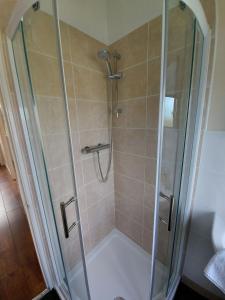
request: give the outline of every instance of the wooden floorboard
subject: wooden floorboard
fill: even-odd
[[[0,300],[29,300],[36,296],[45,289],[45,285],[38,261],[28,223],[23,207],[18,187],[16,181],[13,181],[5,168],[0,167]]]

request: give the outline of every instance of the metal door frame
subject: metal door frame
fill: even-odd
[[[205,103],[209,59],[211,39],[211,30],[207,22],[205,14],[200,1],[196,0],[183,0],[184,3],[191,9],[197,20],[204,36],[203,51],[203,56],[202,60],[200,85],[198,97],[198,106],[195,124],[195,136],[190,136],[190,131],[188,130],[191,121],[190,114],[188,120],[186,140],[183,169],[180,196],[186,198],[185,209],[185,213],[182,224],[182,237],[178,260],[179,271],[177,273],[166,300],[172,300],[181,277],[182,267],[184,259],[184,252],[187,236],[189,222],[189,218],[191,214],[191,207],[196,179],[198,157],[201,144],[201,132],[203,124],[203,111]],[[150,300],[153,300],[153,295],[155,275],[158,240],[159,205],[160,185],[161,175],[162,151],[163,135],[164,127],[163,120],[164,102],[166,86],[167,58],[167,42],[168,36],[167,32],[168,28],[167,11],[167,0],[163,0],[162,28],[162,38],[161,61],[160,99],[158,129],[157,152],[156,178],[155,191],[155,204],[154,215],[153,236],[152,249],[151,268],[150,291]],[[186,165],[190,163],[186,159],[188,155],[188,142],[191,138],[193,141],[193,149],[191,155],[191,163],[190,172],[189,176],[185,176]],[[186,195],[184,195],[184,186],[188,186],[188,191]]]

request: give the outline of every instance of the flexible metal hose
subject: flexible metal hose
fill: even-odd
[[[97,152],[97,158],[98,166],[100,177],[100,181],[102,182],[106,182],[108,178],[111,166],[112,160],[112,149],[113,145],[112,140],[112,131],[113,113],[114,110],[113,105],[113,80],[109,80],[110,84],[110,94],[109,92],[110,103],[108,106],[109,119],[108,126],[108,130],[109,142],[110,146],[109,149],[109,153],[107,165],[106,173],[104,176],[101,164],[100,155],[98,150]],[[115,97],[118,98],[118,95],[117,80],[115,80],[116,89],[115,90]],[[117,103],[117,98],[116,101]]]

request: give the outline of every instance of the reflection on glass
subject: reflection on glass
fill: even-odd
[[[174,123],[175,107],[175,98],[173,97],[165,97],[164,112],[164,126],[167,127],[174,127]]]

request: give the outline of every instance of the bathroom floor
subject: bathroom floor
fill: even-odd
[[[119,231],[115,229],[86,256],[89,284],[92,300],[112,300],[117,297],[121,297],[128,300],[144,300],[149,299],[149,295],[150,285],[149,287],[150,278],[151,256],[135,243]],[[85,298],[82,294],[83,273],[79,269],[74,271],[71,275],[72,286],[74,287],[74,292],[78,297],[74,299],[80,300]],[[156,290],[158,293],[162,292],[164,279],[164,268],[162,264],[157,265],[159,275]],[[158,300],[158,295],[154,298]]]
[[[0,166],[0,299],[9,300],[20,300],[31,299],[36,296],[45,289],[45,285],[37,258],[29,227],[22,204],[21,199],[16,181],[12,180],[6,168]]]

